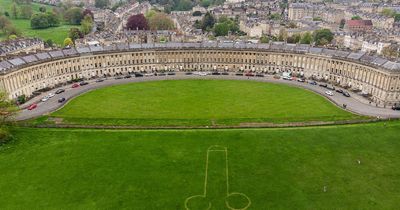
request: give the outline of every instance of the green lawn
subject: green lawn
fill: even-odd
[[[57,44],[62,45],[65,38],[68,37],[68,32],[71,27],[80,27],[78,26],[69,25],[62,23],[59,25],[61,26],[44,29],[32,29],[30,26],[30,20],[26,19],[15,19],[9,18],[16,28],[20,29],[22,36],[29,37],[36,37],[40,38],[44,40],[51,39]],[[10,9],[12,4],[12,0],[0,0],[0,12],[8,11],[11,16]],[[35,3],[32,3],[31,6],[34,13],[39,12],[39,8],[44,5],[50,12],[53,7],[52,6]],[[3,40],[7,38],[6,35],[0,32],[0,40]]]
[[[146,131],[51,129],[18,128],[14,130],[15,141],[0,147],[0,209],[94,209],[183,210],[186,197],[203,194],[207,147],[220,144],[228,149],[229,192],[238,192],[247,195],[251,201],[249,210],[278,209],[398,209],[400,198],[400,122],[394,122],[385,126],[381,123],[343,126],[314,127],[286,129],[194,130],[150,130]],[[213,209],[225,209],[224,197],[226,194],[225,153],[211,152],[209,157],[208,166],[207,198],[213,202]],[[244,203],[239,197],[235,202]]]
[[[241,123],[256,123],[269,122],[276,123],[314,121],[329,121],[362,118],[338,108],[326,99],[310,91],[284,85],[249,81],[217,80],[176,80],[174,81],[163,81],[134,83],[109,87],[89,92],[70,101],[65,107],[51,115],[52,117],[63,118],[63,123],[83,124],[128,125],[151,126],[178,125],[237,125]]]

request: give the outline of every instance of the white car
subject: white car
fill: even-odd
[[[148,76],[154,76],[154,73],[147,73],[143,75],[147,77]]]
[[[333,96],[334,95],[332,91],[326,91],[325,94],[331,96]]]
[[[43,102],[46,102],[49,98],[50,97],[46,96],[40,100]]]
[[[197,75],[202,76],[207,76],[207,73],[205,72],[199,72],[199,74]]]
[[[56,95],[53,93],[49,93],[47,97],[50,98],[54,97]]]

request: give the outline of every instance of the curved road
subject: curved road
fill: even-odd
[[[186,75],[183,73],[178,73],[176,75],[139,77],[126,78],[117,80],[113,78],[108,78],[107,80],[98,83],[93,80],[88,80],[89,84],[87,85],[76,88],[71,88],[71,85],[59,87],[65,89],[65,92],[56,95],[45,102],[40,102],[40,100],[50,92],[54,93],[57,89],[52,90],[42,94],[32,99],[20,107],[22,110],[17,115],[16,120],[25,120],[41,116],[42,115],[48,114],[62,107],[66,103],[58,103],[59,98],[64,97],[68,100],[88,91],[100,88],[113,85],[147,81],[167,80],[188,79],[218,79],[241,80],[251,80],[275,83],[284,84],[300,87],[310,90],[324,96],[337,105],[342,108],[343,103],[347,105],[346,109],[357,114],[382,118],[400,118],[400,111],[395,111],[388,108],[376,107],[375,104],[370,105],[365,99],[359,96],[354,93],[350,93],[352,97],[346,97],[334,91],[334,96],[327,96],[324,92],[328,89],[316,85],[312,85],[295,81],[290,81],[279,79],[275,79],[271,76],[267,75],[264,77],[248,77],[244,76],[222,75],[217,76],[213,75],[202,76],[194,75]],[[28,110],[25,108],[36,102],[38,107],[33,110]]]

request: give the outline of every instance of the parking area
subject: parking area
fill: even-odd
[[[251,73],[217,72],[164,72],[162,73],[138,73],[127,75],[119,75],[115,77],[87,80],[71,84],[42,93],[20,106],[21,110],[16,117],[17,120],[24,120],[36,117],[50,113],[60,108],[71,99],[81,94],[95,89],[118,84],[123,84],[137,82],[164,80],[189,79],[218,79],[241,80],[251,80],[283,84],[299,87],[315,92],[327,98],[333,103],[340,107],[355,113],[368,116],[372,116],[382,118],[400,118],[400,111],[396,111],[388,108],[377,107],[364,98],[358,95],[328,84],[296,78],[280,78],[270,75]]]

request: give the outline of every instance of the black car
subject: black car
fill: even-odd
[[[328,86],[327,84],[320,84],[319,86],[327,88],[325,87],[329,87]]]
[[[223,72],[220,74],[225,75],[229,75],[229,73],[227,72]]]
[[[237,73],[234,75],[239,76],[243,76],[243,73]]]
[[[175,72],[168,72],[167,75],[175,75]]]
[[[132,76],[128,74],[129,75],[125,75],[124,78],[131,78]]]
[[[330,90],[335,90],[335,87],[331,86],[327,86],[326,88]]]
[[[59,94],[60,94],[64,92],[66,91],[63,89],[59,89],[54,93]]]
[[[392,106],[392,109],[395,110],[400,110],[400,105],[396,105]]]
[[[219,72],[212,72],[212,75],[221,75],[221,73]]]
[[[157,73],[156,76],[166,76],[166,74],[164,73]]]
[[[341,93],[345,92],[341,89],[337,89],[336,92]]]
[[[262,74],[256,74],[256,77],[264,77],[264,75]]]
[[[143,74],[139,73],[135,73],[135,77],[143,77]]]
[[[185,75],[192,75],[194,73],[190,72],[186,72]]]
[[[350,94],[348,92],[344,91],[343,90],[343,94],[342,92],[343,96],[348,97],[350,97]]]
[[[100,78],[95,81],[97,82],[103,82],[105,80]]]
[[[317,85],[317,82],[313,81],[310,81],[309,84],[313,85]]]
[[[82,81],[80,84],[80,86],[88,85],[89,83],[85,81]]]
[[[123,77],[122,76],[119,76],[115,77],[115,80],[123,79]]]
[[[66,99],[63,97],[61,98],[59,98],[58,101],[59,103],[63,103]]]

